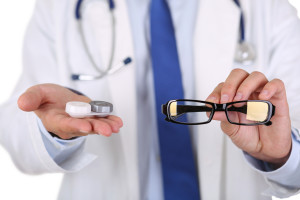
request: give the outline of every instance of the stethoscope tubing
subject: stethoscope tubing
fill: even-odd
[[[72,74],[71,78],[73,79],[71,80],[93,80],[102,78],[107,75],[112,73],[112,71],[118,71],[112,69],[112,64],[113,62],[115,49],[116,35],[115,22],[116,24],[114,13],[115,4],[113,0],[107,0],[109,7],[112,25],[111,26],[112,37],[111,44],[111,51],[109,61],[107,66],[105,70],[102,71],[97,65],[88,47],[87,42],[85,38],[83,29],[82,24],[82,13],[81,13],[83,5],[84,0],[78,0],[76,4],[75,11],[75,19],[77,20],[78,24],[78,30],[80,34],[79,33],[84,48],[94,69],[100,74],[96,76],[88,75]],[[124,62],[127,58],[122,62],[126,64],[129,62]]]
[[[235,4],[238,6],[241,11],[240,22],[240,43],[244,42],[245,40],[245,30],[244,17],[243,13],[239,0],[234,0]]]
[[[76,4],[75,11],[75,18],[78,20],[82,19],[81,18],[81,14],[80,9],[81,11],[82,4],[84,0],[78,0]],[[114,0],[108,0],[109,8],[111,11],[114,10],[115,6]]]

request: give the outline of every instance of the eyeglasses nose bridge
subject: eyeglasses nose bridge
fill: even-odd
[[[223,104],[214,104],[215,106],[215,111],[225,111],[227,104],[225,103]]]

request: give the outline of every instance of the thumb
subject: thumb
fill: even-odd
[[[233,136],[235,136],[239,129],[239,126],[232,124],[227,121],[221,121],[221,128],[223,132],[231,138],[233,138]]]
[[[37,85],[32,87],[31,87],[24,93],[19,97],[18,102],[18,106],[21,110],[26,111],[33,111],[38,109],[43,102],[43,93],[39,85]]]

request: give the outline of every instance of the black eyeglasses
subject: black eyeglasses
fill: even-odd
[[[180,124],[191,125],[195,125],[206,124],[211,122],[215,112],[221,111],[225,111],[226,116],[228,121],[233,124],[240,125],[250,126],[259,125],[264,125],[268,126],[272,124],[270,120],[275,113],[275,106],[268,101],[260,100],[251,100],[232,102],[228,103],[220,104],[204,101],[185,99],[179,99],[177,100],[169,100],[166,104],[162,105],[162,113],[166,115],[166,121]]]

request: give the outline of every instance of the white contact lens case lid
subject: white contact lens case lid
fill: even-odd
[[[83,102],[73,101],[71,102],[67,102],[65,109],[65,111],[72,117],[77,118],[92,117],[90,116],[105,117],[107,116],[111,113],[109,112],[92,112],[91,109],[91,104]],[[105,110],[108,111],[110,110]]]

